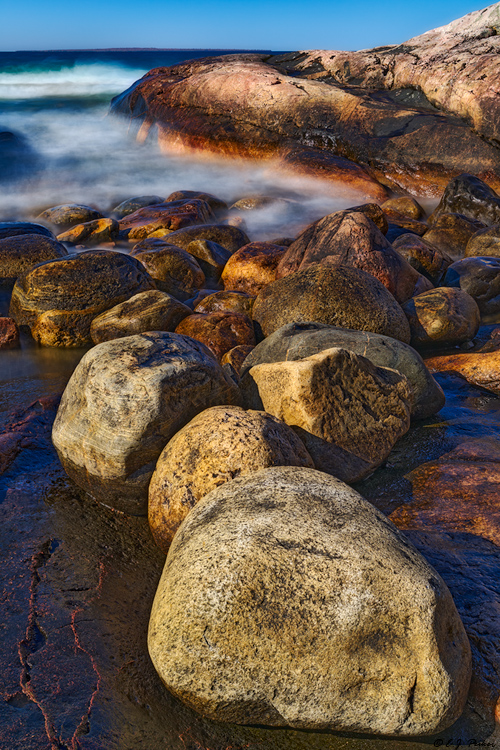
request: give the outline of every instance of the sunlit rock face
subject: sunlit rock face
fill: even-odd
[[[191,510],[173,540],[152,609],[148,640],[151,659],[165,685],[180,699],[211,719],[243,724],[288,725],[297,728],[346,730],[404,736],[433,733],[450,725],[463,709],[470,680],[470,652],[467,638],[449,592],[439,576],[385,517],[346,484],[313,469],[294,467],[267,468],[229,482],[213,490]]]
[[[498,3],[485,10],[472,13],[446,27],[429,32],[402,45],[357,52],[313,51],[270,57],[266,55],[233,55],[188,62],[173,67],[155,69],[113,102],[113,111],[144,118],[143,131],[158,124],[160,142],[167,151],[209,151],[221,154],[279,159],[287,168],[319,175],[350,185],[381,202],[386,197],[381,183],[418,194],[437,195],[451,177],[466,172],[486,178],[494,188],[500,186],[499,116],[500,19]]]

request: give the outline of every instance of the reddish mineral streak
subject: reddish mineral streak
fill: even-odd
[[[19,643],[18,652],[22,667],[20,682],[22,692],[28,699],[38,706],[44,718],[46,734],[53,750],[80,750],[80,744],[77,738],[87,729],[93,704],[99,691],[102,678],[94,658],[82,643],[76,628],[77,624],[76,617],[85,609],[80,606],[71,613],[71,628],[74,636],[75,646],[75,653],[79,650],[88,656],[97,677],[96,686],[89,700],[87,710],[83,715],[70,740],[69,746],[57,735],[55,726],[49,712],[44,706],[42,701],[37,698],[31,684],[29,657],[42,646],[37,642],[41,636],[46,642],[47,636],[38,623],[37,614],[37,588],[40,581],[38,570],[48,562],[57,545],[55,540],[50,539],[43,544],[40,551],[32,555],[30,567],[31,573],[31,578],[28,620],[25,638]],[[99,561],[99,577],[94,596],[87,601],[88,605],[100,597],[105,573],[104,563]]]
[[[91,712],[95,699],[99,691],[102,679],[95,660],[92,655],[82,644],[76,628],[76,618],[79,613],[84,611],[84,607],[80,607],[73,611],[71,618],[71,628],[73,632],[75,641],[75,654],[78,649],[85,653],[89,658],[93,669],[96,674],[97,678],[96,686],[90,698],[87,710],[84,714],[71,739],[71,750],[79,750],[78,736],[88,727]],[[94,596],[90,599],[88,603],[92,602],[99,598],[102,592],[105,570],[103,562],[99,560],[99,577]]]

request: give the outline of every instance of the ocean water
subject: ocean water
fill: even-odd
[[[184,189],[209,191],[230,202],[250,194],[277,195],[293,199],[293,210],[285,205],[252,213],[247,216],[251,239],[291,236],[312,220],[356,201],[353,195],[339,190],[338,195],[326,194],[322,186],[310,180],[277,176],[266,164],[204,161],[160,154],[154,137],[141,144],[136,142],[135,133],[127,119],[108,114],[111,97],[122,92],[152,68],[171,65],[189,59],[233,52],[235,50],[120,50],[116,51],[50,52],[0,52],[0,220],[13,220],[35,216],[46,207],[69,202],[81,202],[94,205],[105,212],[124,199],[139,195],[154,194],[166,197],[175,190]]]

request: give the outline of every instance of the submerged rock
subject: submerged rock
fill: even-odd
[[[172,693],[208,718],[242,724],[263,724],[313,730],[328,729],[401,736],[423,735],[447,729],[463,710],[470,680],[470,649],[463,627],[445,583],[398,530],[378,511],[347,485],[310,468],[281,467],[262,470],[219,486],[196,505],[185,520],[173,541],[153,604],[148,637],[150,656],[163,682]]]
[[[304,270],[293,273],[266,286],[258,295],[253,306],[253,318],[260,327],[265,337],[289,322],[318,322],[343,328],[370,331],[395,338],[409,344],[410,338],[409,326],[403,311],[394,298],[378,279],[357,268],[343,267],[333,268],[316,264]]]
[[[171,439],[159,457],[149,488],[149,505],[148,515],[151,530],[156,543],[166,554],[178,528],[195,504],[213,489],[235,478],[272,466],[298,466],[314,468],[313,462],[301,440],[289,426],[269,414],[259,411],[245,411],[239,407],[217,406],[201,412]]]
[[[282,327],[270,335],[255,347],[242,363],[241,372],[242,378],[253,367],[259,364],[302,359],[331,348],[340,348],[349,350],[368,359],[375,365],[396,370],[407,377],[412,389],[413,397],[411,412],[412,419],[425,419],[444,407],[445,400],[443,392],[427,369],[420,355],[411,347],[391,337],[360,331],[343,329],[318,323],[291,323]]]
[[[71,478],[94,497],[112,507],[131,514],[146,513],[148,485],[159,455],[172,436],[199,412],[213,405],[238,403],[238,391],[207,348],[191,338],[172,333],[152,332],[104,342],[92,348],[79,363],[63,395],[54,425],[52,438],[63,466]]]
[[[395,370],[375,366],[367,359],[342,348],[332,348],[300,360],[260,364],[251,368],[241,382],[245,405],[249,408],[262,409],[292,426],[304,442],[317,468],[348,482],[356,482],[367,476],[385,460],[395,444],[409,429],[412,392],[406,377]]]

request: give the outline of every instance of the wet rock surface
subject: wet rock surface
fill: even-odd
[[[402,306],[410,324],[411,336],[411,344],[417,348],[437,346],[454,346],[469,341],[474,338],[479,328],[480,322],[480,311],[474,299],[461,289],[441,287],[417,295]]]
[[[0,280],[4,283],[9,283],[13,284],[18,277],[40,263],[45,261],[63,257],[68,254],[64,245],[52,238],[39,234],[20,234],[0,240]]]
[[[232,312],[213,312],[209,313],[196,313],[184,318],[176,328],[176,332],[193,338],[207,346],[216,358],[220,361],[223,355],[231,349],[239,345],[250,346],[255,345],[255,336],[252,321],[244,314]]]

